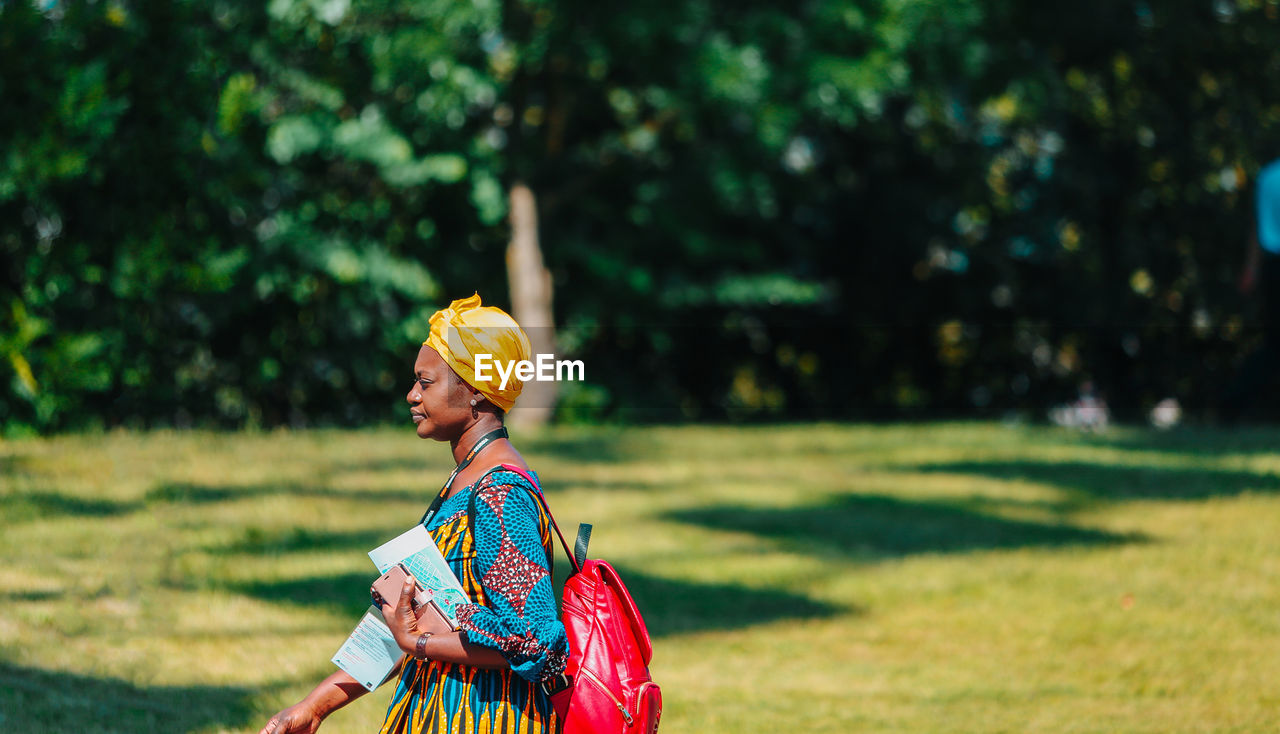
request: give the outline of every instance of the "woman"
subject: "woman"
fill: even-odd
[[[496,374],[489,381],[475,378],[475,355],[488,354],[505,364],[530,358],[529,340],[515,321],[500,309],[482,306],[478,295],[456,301],[430,318],[430,333],[415,362],[415,382],[406,397],[418,437],[450,442],[457,467],[422,521],[473,602],[457,607],[458,631],[445,627],[418,629],[410,605],[413,583],[406,584],[399,600],[383,600],[383,614],[405,654],[395,674],[398,680],[381,730],[383,734],[429,734],[520,731],[536,734],[556,732],[560,728],[542,684],[563,672],[568,650],[564,627],[557,617],[551,578],[552,549],[549,518],[533,494],[539,490],[518,473],[501,468],[502,463],[527,470],[527,465],[506,438],[503,419],[523,387],[511,371],[505,386]],[[314,733],[326,716],[367,691],[341,670],[321,682],[305,699],[273,716],[259,734]]]

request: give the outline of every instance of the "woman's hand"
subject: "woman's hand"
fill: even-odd
[[[412,607],[412,601],[416,591],[416,583],[412,577],[407,577],[398,601],[394,606],[383,599],[379,600],[384,620],[394,636],[397,643],[401,650],[411,655],[415,655],[417,642],[420,636],[427,633],[434,634],[447,632],[451,629],[443,624],[437,629],[431,628],[430,619],[435,615],[428,615],[425,629],[421,626]]]
[[[322,721],[322,717],[318,716],[313,708],[305,700],[301,702],[283,710],[274,715],[260,731],[259,734],[314,734],[318,729]]]

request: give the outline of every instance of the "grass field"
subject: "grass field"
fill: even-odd
[[[1097,436],[986,424],[931,424],[915,426],[798,426],[742,428],[558,429],[518,440],[565,527],[594,522],[593,555],[613,560],[642,606],[655,639],[654,674],[665,690],[664,732],[1123,732],[1272,731],[1280,714],[1280,453],[1280,431],[1153,433],[1122,428]],[[364,552],[415,522],[452,464],[442,445],[420,442],[408,427],[355,432],[107,434],[0,443],[0,732],[249,732],[332,670],[329,659],[365,606],[373,569]],[[331,717],[321,732],[376,732],[388,695],[380,690]]]

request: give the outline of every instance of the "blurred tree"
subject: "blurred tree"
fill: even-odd
[[[431,230],[407,187],[464,176],[466,163],[455,155],[410,157],[405,142],[389,132],[377,106],[348,107],[338,89],[277,64],[278,49],[292,42],[305,54],[329,32],[321,21],[290,26],[251,4],[51,4],[7,3],[0,7],[0,52],[7,105],[0,118],[8,158],[0,177],[0,244],[5,250],[6,308],[15,318],[2,343],[15,377],[0,406],[4,423],[48,428],[122,422],[256,424],[380,418],[397,382],[391,372],[438,286],[417,257],[405,257],[405,232]],[[270,12],[288,16],[278,2]],[[311,149],[325,154],[301,159]]]
[[[572,0],[411,1],[273,0],[269,3],[54,3],[0,3],[0,314],[0,423],[46,430],[94,423],[355,423],[394,415],[400,373],[437,305],[475,290],[506,307],[509,196],[523,183],[536,203],[541,255],[552,276],[561,349],[587,362],[591,386],[564,385],[563,416],[619,419],[877,417],[1041,411],[1092,378],[1125,418],[1172,393],[1196,409],[1253,337],[1230,287],[1249,224],[1248,178],[1277,151],[1280,116],[1267,82],[1280,65],[1278,7],[1274,0],[1150,4],[1141,1],[1052,8],[995,0],[845,0],[789,6],[657,0],[618,8]]]
[[[1259,166],[1277,153],[1280,112],[1259,82],[1268,70],[1280,69],[1280,31],[1276,3],[1196,3],[1096,2],[1056,9],[990,1],[974,37],[986,48],[984,70],[952,100],[968,113],[951,128],[971,177],[954,209],[954,232],[939,241],[948,254],[968,264],[964,272],[923,265],[930,282],[948,281],[952,316],[972,331],[969,341],[986,353],[963,378],[1006,404],[1038,405],[1065,396],[1084,380],[1096,380],[1120,417],[1135,419],[1163,397],[1173,395],[1202,409],[1210,404],[1235,355],[1255,336],[1242,326],[1240,302],[1233,289],[1253,213],[1247,183]],[[1023,401],[1011,400],[1009,385],[1026,387]]]

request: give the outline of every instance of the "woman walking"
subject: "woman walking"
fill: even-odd
[[[560,728],[542,684],[562,674],[569,653],[564,628],[557,616],[551,579],[552,555],[550,520],[533,493],[541,490],[526,477],[529,468],[508,439],[502,423],[523,385],[509,370],[506,383],[490,368],[485,380],[476,379],[475,355],[486,354],[507,365],[531,358],[529,342],[521,327],[503,310],[482,306],[478,295],[456,301],[430,318],[430,333],[414,363],[414,384],[405,397],[419,438],[449,442],[457,465],[422,521],[472,601],[457,608],[458,628],[418,628],[409,604],[414,586],[407,584],[399,600],[382,600],[384,617],[405,654],[392,677],[397,679],[381,734],[461,734],[497,732],[553,733]],[[314,733],[329,714],[367,692],[358,682],[341,670],[325,679],[305,699],[273,716],[259,734]]]

